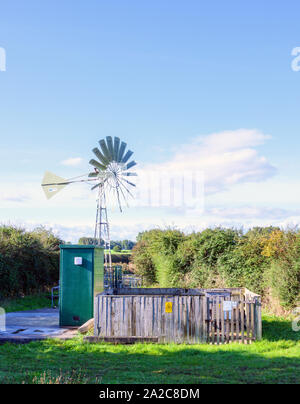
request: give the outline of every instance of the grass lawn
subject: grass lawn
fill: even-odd
[[[90,344],[84,343],[81,336],[66,342],[61,342],[57,340],[50,340],[22,345],[7,344],[0,346],[0,383],[148,383],[300,383],[300,334],[292,331],[290,321],[276,317],[264,315],[263,329],[264,333],[264,340],[250,345],[233,344],[220,346],[202,345],[174,345],[141,344],[133,345]]]

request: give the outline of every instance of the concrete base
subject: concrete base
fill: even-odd
[[[155,343],[159,342],[157,337],[139,337],[135,336],[131,337],[102,337],[88,336],[83,338],[85,342],[94,343],[101,343],[105,342],[117,344],[126,344],[145,343]]]
[[[58,309],[40,309],[38,310],[27,311],[8,313],[5,316],[5,328],[0,331],[0,344],[7,342],[19,343],[23,343],[51,338],[55,338],[68,339],[73,337],[77,332],[77,328],[73,328],[71,329],[66,327],[62,328],[59,327],[59,313]]]

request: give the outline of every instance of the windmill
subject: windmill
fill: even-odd
[[[136,165],[136,161],[129,161],[134,153],[130,150],[126,150],[127,144],[116,137],[107,136],[106,139],[100,139],[99,144],[100,148],[96,147],[92,150],[96,158],[89,161],[89,163],[93,168],[92,172],[68,179],[63,178],[46,171],[41,185],[48,200],[70,184],[84,182],[92,185],[91,190],[98,190],[96,216],[94,235],[94,243],[103,246],[105,251],[104,256],[106,270],[111,272],[112,268],[111,252],[110,247],[110,229],[107,211],[107,202],[108,198],[114,198],[118,205],[120,212],[122,212],[122,203],[128,205],[127,201],[128,195],[133,196],[130,190],[131,187],[135,187],[135,184],[126,178],[138,175],[130,170]]]

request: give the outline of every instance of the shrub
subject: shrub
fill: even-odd
[[[185,279],[188,280],[190,287],[210,288],[219,287],[221,282],[218,270],[218,261],[220,257],[232,250],[236,245],[238,240],[239,232],[231,229],[216,228],[214,229],[207,229],[202,232],[192,234],[186,237],[186,239],[178,248],[176,256],[176,265],[179,271],[183,274],[185,274]],[[185,287],[189,287],[186,283]]]
[[[146,285],[153,285],[156,281],[156,277],[154,265],[151,255],[148,248],[148,243],[145,241],[139,241],[134,247],[132,251],[132,260],[134,264],[135,273],[143,278],[143,283]]]
[[[219,258],[219,272],[223,279],[225,284],[229,287],[245,287],[257,293],[263,294],[266,285],[264,283],[264,273],[270,262],[269,258],[262,255],[262,251],[263,249],[261,235],[259,234],[255,234],[251,233],[241,237],[236,247]]]
[[[31,232],[26,232],[25,230],[11,226],[2,226],[0,229],[0,298],[25,294],[41,291],[46,287],[58,282],[59,274],[59,245],[63,242],[55,236],[52,232],[40,227]]]
[[[281,305],[285,308],[291,308],[298,304],[300,300],[300,235],[295,231],[288,230],[287,232],[275,231],[270,235],[269,239],[265,239],[263,243],[264,247],[263,254],[269,256],[271,260],[271,264],[269,268],[266,272],[266,278],[268,285],[270,285],[272,296],[278,299]]]

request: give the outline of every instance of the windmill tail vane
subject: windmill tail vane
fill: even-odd
[[[110,247],[110,229],[107,212],[107,200],[108,194],[115,199],[121,212],[122,212],[122,203],[128,205],[127,200],[128,195],[133,196],[129,188],[137,186],[133,183],[125,178],[129,177],[133,177],[138,175],[131,170],[137,163],[131,159],[133,153],[130,149],[126,151],[127,144],[116,137],[107,136],[105,139],[100,139],[98,147],[93,148],[94,157],[88,163],[93,167],[93,171],[73,178],[67,179],[61,177],[46,170],[41,184],[47,199],[51,198],[70,184],[75,183],[87,183],[92,185],[91,190],[97,189],[98,193],[97,202],[96,218],[94,236],[94,243],[105,247],[105,265],[107,269],[111,270],[112,265]]]

